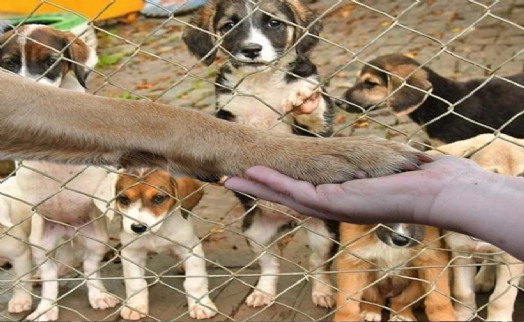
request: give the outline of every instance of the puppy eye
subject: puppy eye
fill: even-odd
[[[116,199],[117,203],[119,203],[121,205],[125,206],[129,206],[130,202],[130,199],[128,197],[124,196],[118,196]]]
[[[269,19],[268,26],[271,28],[276,28],[280,27],[283,23],[280,21],[275,19],[271,19],[270,21]]]
[[[10,71],[15,72],[19,69],[19,62],[16,60],[12,58],[11,58],[3,61],[2,62],[2,67]]]
[[[224,33],[229,31],[230,30],[235,26],[235,22],[231,21],[226,22],[221,28],[221,31]]]
[[[55,63],[57,60],[58,59],[54,57],[50,57],[46,60],[45,65],[48,67],[52,67]]]
[[[156,205],[162,204],[167,198],[167,196],[165,195],[155,195],[151,200],[152,203]]]
[[[370,80],[365,80],[363,84],[365,89],[371,89],[379,85],[378,83]]]

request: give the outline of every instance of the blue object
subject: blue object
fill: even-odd
[[[163,5],[161,4],[162,0],[147,0],[141,12],[144,15],[148,17],[160,17],[165,18],[171,15],[178,15],[190,12],[200,7],[205,4],[208,0],[186,0],[185,3],[177,4]]]

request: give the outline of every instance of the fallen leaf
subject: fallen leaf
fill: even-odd
[[[354,126],[356,128],[365,128],[369,127],[369,121],[366,119],[359,119],[355,121]]]
[[[337,124],[337,125],[346,123],[347,119],[346,116],[339,114],[340,115],[336,115],[334,119],[334,123]]]
[[[138,84],[135,88],[138,90],[145,89],[149,89],[153,87],[154,85],[150,83],[145,82],[145,83]]]

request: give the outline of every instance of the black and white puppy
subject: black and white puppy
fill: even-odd
[[[219,49],[225,54],[227,59],[216,80],[217,117],[252,127],[281,133],[317,136],[329,136],[332,132],[333,104],[323,93],[316,67],[306,55],[318,44],[318,35],[322,27],[314,13],[299,0],[269,0],[255,1],[211,0],[196,13],[183,37],[191,52],[208,65],[213,62]],[[277,278],[279,271],[279,263],[277,257],[267,251],[285,227],[292,227],[304,218],[285,207],[265,202],[258,202],[256,209],[254,199],[239,196],[248,214],[244,218],[243,229],[253,250],[261,255],[259,261],[262,273],[255,290],[246,300],[247,304],[253,307],[270,304],[277,293]],[[307,231],[313,253],[310,258],[310,265],[313,281],[313,302],[318,306],[329,307],[334,306],[334,295],[328,276],[325,271],[336,237],[337,224],[310,218],[302,223]]]

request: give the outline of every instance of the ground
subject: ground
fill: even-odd
[[[311,5],[316,11],[323,14],[324,28],[320,44],[311,57],[319,68],[328,92],[336,99],[352,83],[363,62],[382,54],[399,52],[410,55],[421,62],[431,60],[429,66],[442,75],[456,79],[465,79],[488,75],[493,71],[501,76],[524,71],[524,0],[486,1],[457,1],[429,0],[420,2],[371,0],[361,4],[350,1],[335,1],[321,0]],[[98,26],[99,52],[100,61],[88,84],[89,91],[97,95],[130,99],[152,100],[211,113],[214,109],[214,78],[217,69],[216,65],[204,66],[191,56],[181,40],[181,34],[189,15],[169,20],[140,18],[132,23],[106,22]],[[254,257],[241,234],[240,222],[244,212],[232,194],[219,186],[207,185],[205,198],[194,211],[195,223],[204,242],[210,278],[210,290],[220,312],[214,320],[325,320],[330,318],[330,310],[313,307],[310,297],[310,286],[304,273],[307,269],[308,246],[303,231],[298,231],[293,238],[287,238],[278,245],[282,260],[281,271],[286,274],[280,278],[277,301],[273,306],[260,309],[249,308],[242,304],[256,281],[259,270]],[[183,276],[176,269],[177,260],[165,255],[151,255],[149,261],[151,318],[162,320],[190,320],[182,287]],[[386,110],[378,110],[364,116],[337,112],[337,136],[373,134],[422,147],[417,142],[428,143],[419,127],[405,118],[396,118]],[[98,311],[89,309],[85,287],[79,285],[82,279],[78,275],[61,282],[60,320],[120,320],[116,310]],[[113,258],[106,262],[103,271],[107,288],[121,298],[125,296],[120,263]],[[27,314],[10,315],[5,311],[10,292],[6,290],[0,297],[1,319],[22,320]],[[524,319],[523,305],[518,305],[515,320]],[[8,272],[4,271],[3,280],[9,280]],[[4,282],[2,288],[8,290],[8,283]],[[487,297],[483,295],[480,300],[485,302]]]

